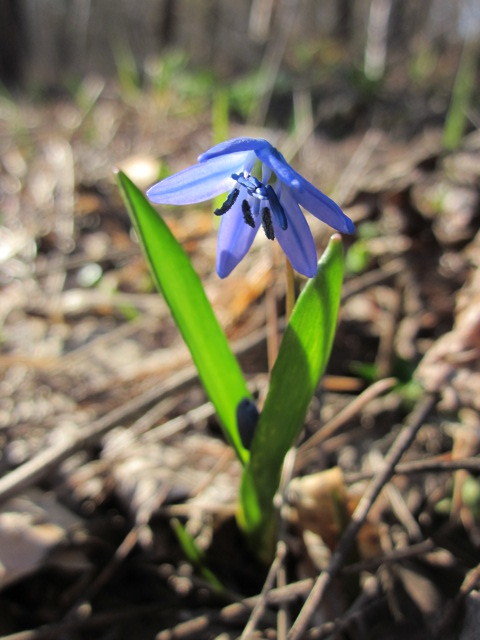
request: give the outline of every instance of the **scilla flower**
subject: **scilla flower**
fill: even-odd
[[[340,232],[349,233],[354,232],[354,224],[342,211],[339,206],[294,170],[280,153],[267,140],[251,138],[236,138],[217,145],[199,156],[198,163],[157,183],[148,190],[147,195],[152,202],[159,204],[185,205],[208,200],[225,192],[229,192],[223,204],[214,213],[222,218],[218,235],[216,270],[221,279],[230,274],[248,251],[258,230],[261,226],[267,238],[271,240],[277,238],[294,269],[308,277],[314,277],[317,269],[317,256],[313,237],[299,205],[310,211],[313,215]]]

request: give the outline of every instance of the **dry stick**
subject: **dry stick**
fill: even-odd
[[[281,517],[281,506],[287,503],[286,493],[294,473],[297,450],[293,445],[289,450],[284,458],[279,486],[277,493],[274,499],[274,503],[277,509],[277,516],[279,521],[277,529],[278,530],[277,553],[281,546],[287,550],[287,520]],[[280,603],[277,618],[277,640],[286,640],[288,632],[291,622],[291,618],[287,603]],[[287,577],[284,563],[282,563],[277,572],[277,587],[287,586]]]
[[[354,543],[359,530],[364,523],[370,509],[386,483],[393,474],[396,465],[403,454],[411,444],[437,400],[436,394],[428,393],[417,404],[400,433],[391,447],[385,459],[384,467],[377,473],[364,494],[353,514],[351,521],[345,530],[332,556],[328,566],[318,577],[313,588],[289,633],[288,640],[300,640],[303,636],[313,615],[318,608],[332,580],[340,570],[345,559]]]
[[[247,623],[241,635],[239,640],[249,640],[250,635],[254,632],[262,616],[267,605],[267,597],[272,587],[277,575],[278,570],[282,564],[286,554],[287,548],[284,543],[277,545],[276,556],[270,567],[260,594],[258,596]]]
[[[291,618],[289,610],[286,604],[283,603],[279,605],[279,610],[277,614],[277,640],[286,640]],[[282,563],[277,570],[277,586],[279,587],[286,586],[287,582],[287,572],[284,563]],[[278,550],[282,547],[287,548],[285,542],[281,541],[277,545]]]
[[[360,410],[374,398],[391,389],[397,383],[397,379],[392,377],[380,380],[372,384],[359,395],[333,418],[325,424],[314,434],[299,447],[297,453],[297,466],[304,463],[310,449],[330,437],[341,427],[348,421],[354,417]]]
[[[179,432],[204,420],[207,420],[215,414],[215,410],[211,402],[207,402],[167,421],[152,428],[141,435],[140,440],[147,443],[156,443],[168,439]]]
[[[342,569],[342,574],[355,574],[364,571],[374,571],[384,564],[392,564],[403,560],[425,555],[434,551],[438,547],[432,539],[428,538],[420,542],[413,544],[403,548],[390,551],[381,556],[366,559],[347,566]]]
[[[341,299],[342,303],[348,299],[362,292],[371,287],[385,282],[405,271],[405,263],[403,259],[395,258],[387,262],[379,268],[356,277],[345,283]]]
[[[449,472],[459,470],[466,470],[472,473],[480,473],[480,458],[476,457],[469,457],[452,460],[448,460],[437,458],[407,462],[399,465],[395,468],[394,475],[407,475],[419,473],[438,472]],[[350,484],[363,480],[370,479],[374,476],[373,472],[354,472],[345,474],[345,481]]]
[[[364,589],[341,618],[325,622],[319,626],[311,628],[307,633],[307,640],[319,640],[328,636],[336,639],[341,631],[346,631],[348,636],[348,629],[357,622],[361,622],[364,617],[378,608],[385,600],[385,596],[383,593],[378,580],[373,579],[373,585],[368,583],[364,585]]]
[[[139,527],[135,525],[128,533],[116,550],[110,561],[100,572],[87,588],[86,592],[84,592],[80,600],[73,605],[65,617],[65,621],[84,620],[90,617],[84,615],[84,605],[91,601],[109,580],[131,552],[137,543],[139,531]]]

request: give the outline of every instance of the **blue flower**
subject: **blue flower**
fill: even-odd
[[[186,205],[207,200],[226,192],[230,192],[224,203],[215,212],[221,219],[217,243],[217,273],[222,278],[228,276],[246,254],[259,228],[263,227],[266,237],[272,240],[276,237],[294,269],[308,277],[314,277],[317,269],[317,256],[313,237],[299,205],[311,212],[314,216],[341,232],[350,233],[354,232],[354,224],[342,211],[339,206],[294,170],[280,153],[267,140],[251,138],[236,138],[216,145],[198,157],[198,163],[169,177],[154,185],[147,192],[148,197],[153,203],[164,204]]]

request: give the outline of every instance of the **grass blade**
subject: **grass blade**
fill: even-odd
[[[445,149],[452,150],[458,148],[463,138],[468,120],[468,109],[472,100],[474,90],[476,85],[475,80],[478,61],[479,46],[477,42],[466,41],[464,47],[456,76],[449,108],[446,117],[443,134],[443,144]]]
[[[210,584],[214,590],[221,594],[225,592],[225,588],[212,571],[206,565],[203,551],[199,548],[194,538],[189,533],[181,522],[176,518],[171,519],[171,525],[184,552],[186,557],[199,572],[206,582]]]
[[[236,359],[232,352],[204,291],[203,287],[186,254],[161,217],[149,203],[141,192],[124,173],[118,172],[118,180],[122,194],[158,287],[169,306],[176,323],[190,351],[204,387],[218,414],[227,438],[235,449],[240,460],[245,463],[248,458],[248,452],[241,443],[237,426],[236,411],[243,399],[251,397]]]
[[[294,443],[303,425],[309,403],[327,364],[335,334],[343,274],[343,254],[340,236],[334,235],[319,263],[317,275],[306,286],[298,299],[283,337],[278,356],[272,371],[269,389],[252,444],[249,463],[244,470],[241,489],[240,523],[262,555],[267,557],[269,552],[269,539],[274,527],[272,500],[278,487],[283,460],[288,450]]]

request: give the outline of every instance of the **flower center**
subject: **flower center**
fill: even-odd
[[[268,186],[263,185],[255,176],[248,174],[245,172],[242,174],[232,174],[232,179],[233,179],[247,190],[248,194],[255,198],[260,200],[264,199],[268,199]]]
[[[268,184],[264,184],[255,176],[244,171],[242,174],[232,174],[232,178],[237,184],[245,189],[249,197],[259,201],[266,201],[266,205],[261,208],[262,216],[262,226],[267,238],[273,240],[275,237],[274,228],[272,220],[272,214],[279,225],[283,230],[287,230],[288,224],[286,214],[272,185]],[[215,215],[221,216],[228,212],[237,200],[239,194],[239,190],[236,186],[230,193],[222,205],[214,211]],[[255,227],[255,221],[252,212],[251,200],[247,199],[243,199],[241,208],[244,220],[247,225],[253,228]],[[260,210],[260,206],[254,208],[256,215]]]

